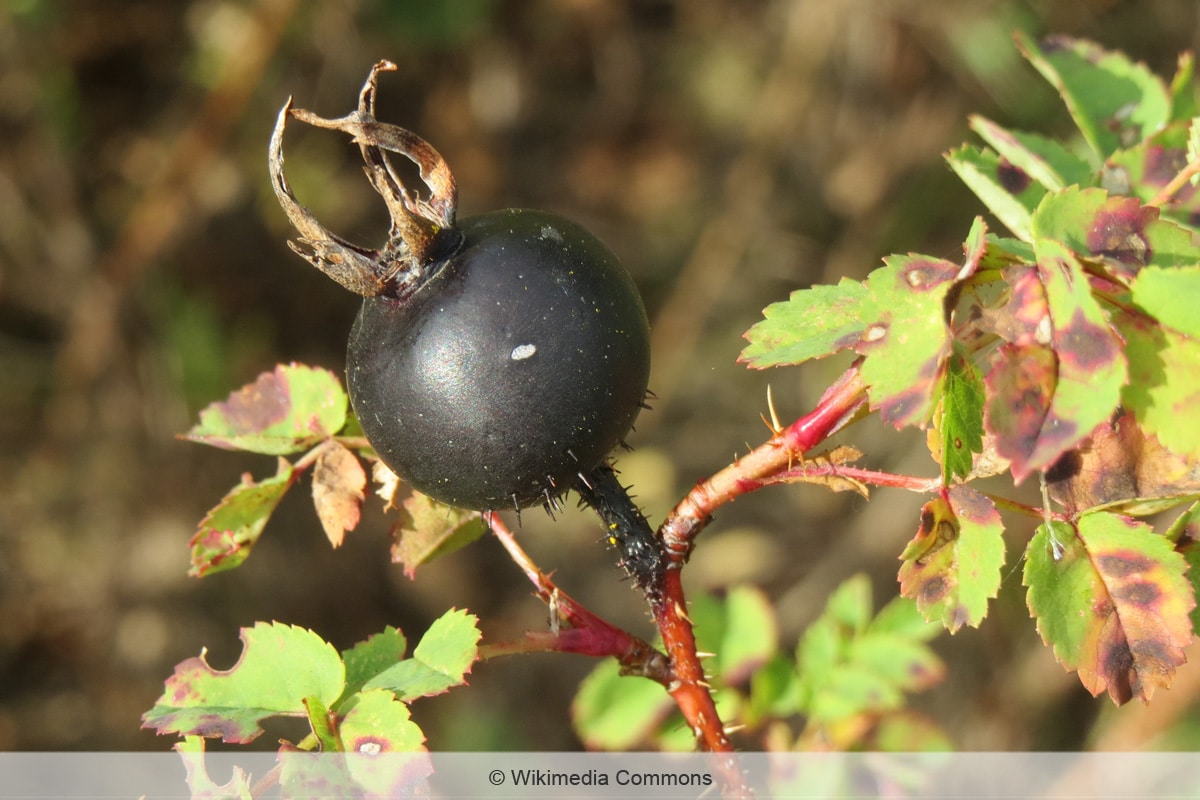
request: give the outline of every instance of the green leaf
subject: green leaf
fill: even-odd
[[[945,665],[921,642],[928,636],[925,625],[919,629],[894,608],[882,619],[871,620],[870,584],[864,575],[859,575],[845,581],[832,595],[823,614],[807,629],[797,649],[799,679],[796,689],[798,706],[817,724],[834,725],[863,713],[877,714],[898,708],[903,704],[905,691],[917,691],[941,679]]]
[[[281,499],[291,485],[294,475],[292,465],[280,458],[277,475],[254,483],[247,474],[242,483],[231,490],[218,505],[209,511],[190,540],[191,556],[190,576],[200,577],[236,568],[245,561]]]
[[[695,599],[688,613],[693,622],[699,650],[716,654],[711,667],[725,684],[736,684],[749,677],[776,653],[778,632],[772,605],[763,592],[751,586],[740,585],[731,587],[723,601],[706,594]]]
[[[991,500],[967,486],[954,486],[944,496],[933,499],[923,508],[920,529],[903,553],[899,577],[902,596],[913,599],[926,620],[939,620],[952,634],[965,625],[977,627],[986,615],[989,600],[997,596],[1004,559],[1003,523]]]
[[[978,369],[957,343],[947,363],[938,410],[935,414],[935,425],[939,433],[943,484],[947,485],[957,477],[967,478],[971,474],[974,454],[981,453],[983,448],[983,411],[985,399],[984,385]]]
[[[1186,144],[1185,151],[1186,161],[1191,162],[1200,161],[1200,117],[1193,117],[1188,124]]]
[[[382,688],[392,690],[401,700],[411,700],[419,697],[439,694],[465,682],[465,676],[477,658],[480,633],[475,616],[461,610],[450,610],[434,622],[414,649],[412,657],[396,664],[365,682],[364,689]]]
[[[1183,557],[1187,566],[1187,577],[1192,589],[1193,596],[1200,596],[1200,502],[1196,502],[1177,518],[1165,535],[1168,540],[1176,542],[1176,549]],[[1200,603],[1191,610],[1190,619],[1194,631],[1200,630]]]
[[[364,690],[352,696],[344,708],[337,732],[346,752],[373,755],[381,753],[412,752],[424,751],[425,734],[411,719],[408,706],[389,691],[384,689]],[[358,761],[353,758],[349,761],[351,772],[357,778],[365,777],[363,773],[356,774],[354,766]],[[385,774],[379,774],[376,779],[390,777]]]
[[[1200,340],[1200,316],[1197,312],[1196,302],[1200,297],[1200,265],[1167,269],[1156,267],[1148,267],[1139,272],[1132,286],[1132,298],[1137,305],[1165,326],[1191,338]]]
[[[618,751],[633,749],[651,740],[658,726],[671,712],[675,706],[670,696],[659,683],[639,676],[622,676],[616,659],[605,659],[583,681],[571,707],[571,716],[576,731],[588,749]]]
[[[304,703],[309,723],[313,733],[320,745],[322,752],[335,752],[341,749],[333,723],[330,717],[329,708],[315,696],[305,698]]]
[[[280,455],[302,451],[337,433],[346,423],[347,398],[338,378],[327,370],[296,364],[277,366],[273,372],[262,373],[255,382],[232,393],[226,400],[213,403],[201,412],[199,424],[193,427],[183,438],[225,449]]]
[[[903,692],[915,692],[924,690],[937,683],[945,676],[945,666],[932,651],[922,643],[897,634],[877,631],[870,631],[853,641],[847,651],[847,659],[852,663],[877,676],[887,683]]]
[[[1024,173],[1047,190],[1057,191],[1071,185],[1086,185],[1094,180],[1094,171],[1090,164],[1073,153],[1058,141],[1035,134],[1008,130],[981,116],[975,115],[970,118],[970,127],[1012,167]]]
[[[1200,111],[1197,106],[1196,89],[1194,82],[1195,72],[1195,59],[1193,54],[1187,50],[1179,54],[1177,69],[1170,86],[1172,102],[1172,120],[1177,121],[1186,121],[1196,116]]]
[[[944,629],[941,624],[929,622],[919,610],[915,602],[909,598],[897,596],[887,603],[876,615],[868,627],[869,631],[900,635],[906,638],[918,641],[928,641],[939,636]]]
[[[945,301],[950,291],[973,271],[975,263],[964,267],[945,260],[912,254],[904,256],[893,255],[885,259],[885,266],[872,272],[867,281],[871,310],[867,318],[872,320],[856,349],[866,357],[861,370],[872,406],[878,409],[883,420],[898,428],[907,425],[922,425],[929,418],[951,340]]]
[[[754,726],[766,718],[791,716],[799,710],[800,688],[795,666],[790,659],[778,653],[772,659],[751,674],[749,697],[745,712],[746,716],[745,723]]]
[[[487,530],[480,513],[448,506],[414,490],[403,502],[399,520],[393,527],[392,533],[394,541],[391,551],[392,562],[402,564],[406,575],[413,578],[418,567],[435,559],[449,554],[480,538]]]
[[[812,359],[822,358],[855,346],[866,328],[862,310],[868,292],[861,283],[844,278],[835,286],[818,286],[793,292],[787,301],[773,303],[764,310],[764,319],[750,328],[744,336],[750,343],[742,352],[738,360],[758,369],[787,365],[797,365]]]
[[[999,270],[1012,265],[1033,264],[1035,259],[1031,242],[1007,237],[1002,237],[988,233],[987,238],[987,248],[980,263],[980,268],[995,269]]]
[[[815,692],[808,714],[815,723],[826,725],[832,725],[866,712],[880,713],[900,708],[904,701],[903,691],[885,676],[875,672],[868,666],[850,661],[840,665],[825,685]]]
[[[405,656],[407,644],[404,634],[397,628],[388,626],[381,632],[373,635],[366,640],[341,653],[346,669],[346,686],[343,696],[343,700],[360,691],[368,681],[400,662]]]
[[[1135,144],[1167,123],[1171,114],[1171,100],[1162,81],[1143,64],[1131,62],[1123,53],[1107,51],[1092,42],[1061,36],[1051,37],[1039,43],[1023,33],[1017,33],[1017,44],[1022,53],[1062,96],[1075,123],[1092,149],[1102,160],[1118,149]]]
[[[1106,690],[1115,703],[1122,704],[1135,696],[1147,702],[1156,688],[1168,686],[1185,658],[1183,648],[1193,640],[1190,613],[1196,605],[1193,591],[1185,576],[1186,562],[1167,539],[1154,533],[1149,525],[1105,512],[1082,515],[1075,529],[1062,521],[1042,525],[1028,547],[1024,579],[1030,611],[1036,617],[1039,633],[1066,669],[1077,670],[1083,685],[1095,696]]]
[[[143,727],[152,728],[161,734],[174,733],[185,735],[217,736],[230,743],[248,743],[261,734],[260,721],[275,715],[305,716],[305,699],[312,697],[328,707],[341,694],[344,683],[344,666],[335,649],[311,631],[278,623],[259,623],[252,628],[242,628],[240,635],[245,647],[238,661],[230,670],[215,670],[206,661],[204,655],[181,662],[166,683],[164,692],[153,708],[143,715]]]
[[[958,176],[979,198],[984,204],[1018,239],[1029,240],[1030,215],[1047,192],[1045,187],[1033,181],[1027,173],[1004,160],[993,151],[968,145],[964,145],[946,154],[947,163]]]
[[[828,612],[828,606],[826,613],[809,625],[797,646],[796,655],[797,669],[799,678],[797,687],[798,707],[802,709],[811,708],[818,693],[828,684],[839,667],[844,648],[844,635],[838,624]]]
[[[872,733],[869,745],[870,749],[885,752],[911,753],[916,752],[950,752],[955,750],[953,741],[943,730],[930,719],[915,711],[905,710],[898,713],[889,715],[880,721]]]
[[[869,578],[861,572],[843,581],[831,595],[827,601],[825,615],[834,623],[840,627],[854,633],[859,633],[866,629],[872,617],[872,591]]]

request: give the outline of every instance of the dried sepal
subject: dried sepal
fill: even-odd
[[[393,63],[381,60],[372,69],[360,93],[357,109],[342,118],[328,119],[306,110],[293,108],[291,97],[280,111],[269,145],[268,166],[277,199],[301,238],[288,244],[295,252],[345,288],[365,297],[404,293],[405,288],[418,284],[425,266],[441,248],[449,250],[453,243],[447,241],[455,221],[458,190],[445,159],[425,140],[404,128],[380,122],[373,116],[379,73],[396,69]],[[372,249],[349,242],[323,227],[306,207],[299,204],[283,172],[282,139],[289,116],[316,127],[345,132],[360,146],[368,179],[385,202],[391,220],[387,242],[382,249]],[[383,151],[398,153],[414,162],[430,194],[427,200],[405,186]]]

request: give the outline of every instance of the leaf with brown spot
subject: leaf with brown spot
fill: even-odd
[[[1086,185],[1094,179],[1094,171],[1088,162],[1071,151],[1059,141],[1036,134],[1009,130],[988,119],[978,115],[972,115],[969,119],[970,128],[992,147],[1008,162],[1036,181],[1047,190],[1058,191],[1069,185]]]
[[[1039,276],[1045,289],[1052,329],[1051,342],[1057,361],[1056,383],[1053,397],[1037,446],[1030,455],[1028,468],[1039,469],[1050,465],[1064,452],[1085,438],[1092,429],[1110,418],[1118,404],[1127,375],[1123,344],[1111,328],[1098,302],[1091,292],[1087,276],[1072,252],[1056,240],[1035,239]]]
[[[1157,687],[1167,688],[1185,658],[1183,649],[1191,642],[1193,632],[1190,614],[1196,603],[1193,590],[1185,575],[1186,562],[1170,541],[1145,524],[1104,511],[1082,515],[1076,527],[1058,521],[1040,526],[1028,549],[1023,583],[1028,587],[1028,604],[1041,636],[1065,668],[1078,671],[1081,682],[1094,696],[1106,691],[1120,705],[1135,697],[1147,702]]]
[[[1004,278],[1009,287],[1009,299],[1002,306],[982,308],[980,326],[1010,343],[1020,346],[1050,345],[1052,332],[1047,297],[1035,266],[1021,265],[1004,269]]]
[[[1070,513],[1104,509],[1133,516],[1144,516],[1159,513],[1200,496],[1200,468],[1164,448],[1156,437],[1146,435],[1131,413],[1125,412],[1098,426],[1087,440],[1061,457],[1046,473],[1049,495]]]
[[[899,571],[900,595],[913,599],[926,620],[939,619],[952,634],[965,624],[976,628],[986,615],[988,601],[997,596],[1005,555],[1002,521],[991,500],[967,486],[955,486],[923,507],[919,531],[900,556],[904,562]]]
[[[487,531],[479,512],[459,509],[442,504],[415,490],[403,503],[400,521],[393,526],[392,533],[394,540],[391,552],[393,562],[402,564],[406,575],[412,578],[420,565],[455,551],[479,538]]]
[[[885,258],[885,266],[873,272],[866,283],[871,297],[868,313],[875,321],[856,349],[865,356],[861,371],[872,406],[878,409],[882,419],[898,428],[907,425],[924,425],[932,411],[945,360],[950,351],[951,333],[948,323],[947,299],[954,287],[967,278],[977,264],[971,263],[964,267],[945,260],[914,254]]]
[[[1021,346],[1006,344],[997,351],[985,380],[987,395],[984,418],[986,431],[994,436],[995,450],[999,456],[1010,461],[1013,476],[1026,476],[1033,468],[1031,464],[1056,387],[1057,361],[1049,348],[1038,345]]]
[[[995,433],[1000,454],[1011,460],[1013,477],[1019,481],[1034,471],[1048,468],[1110,417],[1119,402],[1128,371],[1121,343],[1091,291],[1088,277],[1072,252],[1059,242],[1036,237],[1037,277],[1043,292],[1034,291],[1029,273],[1021,273],[1022,289],[1014,298],[1030,297],[1045,314],[1031,337],[1019,337],[1022,345],[1004,345],[999,351],[987,381],[988,395],[986,421],[990,432]],[[1012,320],[1023,318],[1021,311],[1014,311]]]
[[[360,461],[352,452],[338,442],[330,440],[321,446],[314,468],[312,488],[312,493],[315,509],[328,539],[335,548],[340,546],[346,532],[354,530],[359,523],[366,482],[366,474]]]
[[[1179,120],[1131,148],[1117,151],[1106,161],[1103,172],[1103,185],[1111,194],[1136,196],[1144,205],[1152,200],[1185,168],[1189,158],[1188,147],[1190,120]],[[1162,206],[1162,215],[1185,224],[1200,210],[1200,193],[1195,185],[1188,183],[1173,194],[1169,203]]]

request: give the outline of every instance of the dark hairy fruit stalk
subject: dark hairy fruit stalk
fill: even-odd
[[[592,508],[605,524],[607,541],[620,553],[619,564],[634,582],[652,605],[657,605],[662,599],[662,578],[667,562],[661,541],[619,480],[610,464],[604,463],[579,479],[575,487],[583,502]]]

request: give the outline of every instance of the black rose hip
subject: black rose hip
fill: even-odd
[[[346,370],[351,403],[369,441],[384,462],[415,489],[455,506],[489,509],[549,503],[588,476],[629,431],[644,400],[649,372],[649,328],[637,288],[609,249],[577,223],[544,212],[509,209],[456,221],[456,187],[444,161],[430,145],[406,130],[376,121],[373,106],[378,73],[393,67],[385,61],[375,67],[363,89],[357,111],[332,121],[284,106],[269,148],[272,179],[281,205],[302,237],[292,248],[345,287],[365,297],[350,334]],[[295,199],[282,173],[282,134],[289,115],[308,123],[349,133],[360,146],[371,182],[386,202],[392,221],[387,243],[379,251],[353,245],[328,232]],[[417,164],[430,195],[425,199],[403,186],[383,151],[399,153]]]

